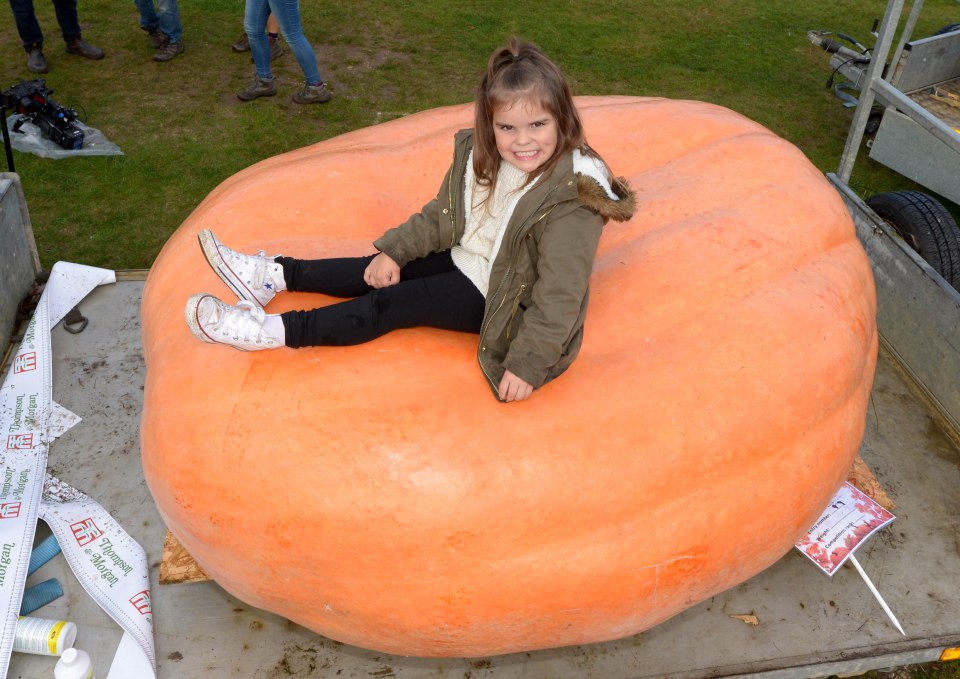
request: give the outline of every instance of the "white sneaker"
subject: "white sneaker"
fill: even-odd
[[[247,300],[241,300],[235,307],[227,304],[207,293],[201,293],[192,296],[188,301],[185,309],[186,321],[193,335],[203,341],[210,343],[222,343],[241,350],[248,351],[277,348],[283,345],[278,339],[264,331],[263,325],[266,315],[262,308]]]
[[[262,250],[256,255],[248,255],[237,252],[222,244],[210,230],[204,229],[197,235],[203,252],[208,262],[217,274],[235,293],[241,299],[246,300],[262,307],[269,303],[278,291],[282,291],[286,289],[282,266],[274,261],[274,257],[267,257]]]

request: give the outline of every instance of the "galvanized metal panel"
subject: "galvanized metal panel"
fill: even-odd
[[[13,331],[18,305],[28,292],[39,270],[39,261],[22,190],[17,174],[0,173],[0,282],[0,348],[5,347]]]
[[[871,261],[877,291],[879,332],[882,340],[903,367],[926,393],[955,431],[960,431],[960,345],[960,293],[952,287],[915,252],[853,192],[833,175],[828,175],[842,195],[854,219],[859,237]]]
[[[956,135],[958,142],[951,147],[932,135],[920,124],[904,114],[892,109],[887,109],[870,149],[870,157],[908,178],[956,203],[960,203],[960,133]]]
[[[940,35],[916,40],[907,44],[896,70],[893,80],[901,91],[910,92],[960,76],[960,30]]]
[[[895,631],[853,568],[843,568],[830,579],[795,550],[751,580],[700,603],[647,632],[607,643],[485,658],[411,658],[388,655],[335,642],[235,599],[213,582],[163,586],[156,584],[165,528],[144,482],[138,454],[137,426],[143,405],[144,365],[140,347],[139,304],[143,281],[121,282],[97,288],[80,306],[91,322],[79,336],[54,328],[54,398],[84,420],[51,446],[50,466],[60,478],[94,497],[144,546],[150,559],[159,679],[378,677],[425,679],[432,677],[602,679],[753,677],[792,679],[848,673],[934,659],[943,647],[960,643],[960,592],[949,575],[960,571],[955,528],[960,509],[960,452],[933,423],[886,356],[879,363],[861,453],[897,504],[897,520],[861,547],[856,555],[906,629],[907,638]],[[79,624],[78,646],[92,653],[98,676],[105,676],[121,631],[84,593],[59,556],[33,575],[30,584],[57,576],[67,595],[35,613],[47,617],[65,617]],[[9,676],[39,678],[52,676],[53,658],[14,654]],[[757,626],[732,619],[731,615],[756,614]],[[700,530],[698,517],[691,516],[689,530]],[[757,511],[782,512],[787,508],[757,507]],[[170,436],[180,435],[175,422],[170,422]]]

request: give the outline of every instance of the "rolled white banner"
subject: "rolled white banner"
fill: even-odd
[[[98,604],[134,640],[155,674],[155,658],[150,587],[146,552],[96,501],[47,473],[39,515],[55,535],[68,564],[82,586]],[[124,673],[115,676],[142,679],[145,674]]]
[[[155,676],[155,658],[147,565],[143,550],[94,500],[45,474],[49,444],[80,419],[52,401],[52,356],[50,332],[63,316],[98,285],[116,282],[114,271],[61,262],[54,265],[37,308],[0,389],[0,462],[3,470],[0,479],[0,677],[7,674],[37,521],[40,514],[49,523],[81,584],[124,630],[124,640],[131,636],[142,656],[149,661],[150,673],[110,675],[113,678]],[[41,508],[41,495],[47,496]]]

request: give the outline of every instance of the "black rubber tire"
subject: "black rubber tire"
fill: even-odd
[[[960,229],[950,212],[939,202],[927,194],[915,191],[896,191],[873,195],[865,201],[877,214],[893,227],[900,236],[950,284],[960,290]]]
[[[884,108],[875,106],[872,109],[868,117],[864,132],[865,135],[873,135],[877,132],[882,121],[882,118],[884,114]]]

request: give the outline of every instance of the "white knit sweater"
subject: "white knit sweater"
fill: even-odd
[[[498,251],[511,216],[520,198],[535,184],[536,180],[524,186],[527,176],[525,172],[506,162],[500,164],[496,183],[492,196],[484,202],[490,188],[478,184],[473,170],[472,151],[468,159],[464,185],[464,204],[467,208],[464,234],[459,244],[452,248],[451,255],[454,263],[476,286],[485,297],[488,290],[492,264]]]

